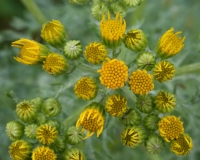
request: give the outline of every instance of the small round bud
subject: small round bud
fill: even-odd
[[[58,136],[54,142],[50,145],[50,149],[51,148],[56,152],[61,152],[65,150],[66,148],[66,143],[65,138],[64,138],[60,136]]]
[[[74,126],[72,126],[68,128],[65,133],[65,137],[67,142],[68,143],[72,145],[74,145],[78,144],[82,142],[85,135],[84,134],[79,127],[79,129],[78,129]]]
[[[54,98],[50,98],[48,99],[43,103],[43,107],[42,109],[45,114],[49,117],[53,117],[59,114],[60,113],[62,108],[61,109],[61,105],[59,101],[58,101]]]
[[[69,0],[69,2],[73,4],[82,5],[88,3],[88,0]]]
[[[32,99],[31,102],[30,100],[31,104],[35,105],[35,107],[39,110],[42,108],[43,100],[42,98],[34,98],[36,99]]]
[[[145,95],[141,95],[137,97],[136,106],[140,112],[147,113],[148,113],[152,112],[154,108],[153,107],[153,97],[149,94]]]
[[[91,8],[91,13],[92,15],[95,19],[100,21],[101,20],[103,15],[105,15],[106,17],[106,15],[109,11],[108,7],[107,6],[104,2],[99,2],[101,3],[94,3]]]
[[[154,131],[158,129],[158,124],[160,120],[161,119],[157,116],[159,115],[153,114],[149,114],[151,115],[147,115],[144,119],[144,126],[145,126],[147,130],[151,130]]]
[[[36,133],[38,126],[37,124],[30,124],[26,126],[25,127],[24,133],[28,138],[32,139],[35,139],[36,137]]]
[[[71,60],[75,59],[78,59],[82,53],[83,52],[82,45],[81,45],[79,40],[72,40],[70,41],[69,41],[65,44],[64,49],[64,55],[69,59],[73,59]]]
[[[56,120],[49,120],[45,123],[48,124],[55,127],[55,128],[59,130],[59,129],[61,126],[60,122]]]
[[[144,69],[148,71],[150,71],[154,66],[156,62],[156,60],[152,53],[148,52],[144,52],[139,54],[138,55],[136,59],[136,62],[135,62],[138,68],[140,69]]]
[[[7,123],[6,127],[6,131],[5,131],[7,136],[8,136],[10,140],[14,141],[19,139],[20,138],[24,135],[24,125],[21,123],[17,121],[11,121]]]
[[[37,112],[37,107],[34,106],[36,105],[33,105],[30,101],[26,100],[23,101],[17,104],[16,109],[17,116],[20,117],[18,118],[24,122],[30,122],[34,120],[35,120]]]
[[[122,123],[126,126],[138,125],[141,121],[142,118],[139,112],[134,109],[130,108],[129,107],[120,119]]]
[[[86,159],[85,156],[82,151],[76,148],[72,148],[70,149],[69,149],[65,151],[63,157],[65,158],[62,160],[85,160]]]
[[[126,47],[131,50],[137,52],[135,53],[142,51],[146,48],[147,44],[147,39],[143,31],[138,29],[135,29],[128,31],[127,34],[126,33],[123,41],[125,45],[125,47]]]
[[[123,1],[127,6],[131,7],[135,7],[141,4],[144,0],[123,0]]]
[[[120,16],[125,17],[127,12],[127,8],[125,4],[121,2],[113,2],[115,3],[111,3],[110,8],[112,12],[116,15],[118,12]]]
[[[46,122],[46,116],[42,113],[38,113],[36,116],[36,123],[38,124],[42,124]]]
[[[149,136],[148,137],[145,142],[145,146],[147,151],[151,154],[157,154],[161,152],[164,148],[165,144],[164,140],[158,135],[156,134],[152,134]]]

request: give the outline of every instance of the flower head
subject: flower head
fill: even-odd
[[[66,141],[64,137],[62,136],[58,136],[54,142],[50,145],[50,148],[54,150],[56,152],[63,152],[66,148]]]
[[[31,123],[33,124],[26,125],[24,130],[24,134],[29,138],[31,139],[35,139],[36,137],[36,133],[38,126],[37,124]]]
[[[106,58],[107,62],[104,62],[101,70],[98,70],[99,73],[100,71],[100,79],[101,83],[107,87],[107,88],[118,89],[119,87],[123,87],[125,82],[126,82],[128,75],[128,68],[124,62],[116,59],[111,60],[108,58]]]
[[[183,33],[181,31],[174,33],[173,34],[174,28],[172,27],[171,29],[164,33],[164,34],[160,39],[158,42],[156,49],[156,55],[157,53],[160,57],[164,58],[168,58],[176,55],[181,51],[184,46],[184,43],[185,37],[178,37],[178,33],[179,34]]]
[[[43,64],[42,68],[48,73],[50,74],[57,75],[61,74],[67,71],[68,67],[68,63],[66,59],[61,55],[56,53],[50,53],[43,63]]]
[[[161,119],[157,116],[159,115],[154,114],[151,114],[147,115],[144,119],[144,124],[145,128],[149,130],[154,131],[158,129],[158,124],[160,120]]]
[[[123,144],[125,144],[125,145],[133,148],[139,145],[144,142],[144,140],[146,137],[145,131],[142,127],[138,126],[129,126],[125,128],[121,136]]]
[[[20,56],[18,56],[14,57],[15,60],[19,62],[27,65],[31,65],[36,64],[43,61],[44,58],[46,58],[49,52],[50,51],[48,47],[39,43],[35,41],[23,38],[21,38],[21,39],[14,42],[13,41],[11,46],[18,48],[22,49],[21,50],[19,53]]]
[[[124,39],[123,41],[125,45],[127,48],[136,52],[139,52],[145,49],[147,45],[147,39],[145,35],[142,30],[136,29],[132,29],[134,30],[131,30],[125,34]]]
[[[41,143],[45,145],[49,145],[54,142],[57,137],[58,133],[58,132],[55,127],[54,127],[51,125],[45,124],[43,124],[39,126],[36,133],[36,137]]]
[[[130,75],[129,81],[130,89],[136,94],[140,94],[140,95],[144,94],[148,94],[148,92],[152,90],[154,87],[154,85],[152,81],[152,76],[149,74],[148,74],[146,70],[137,70],[136,72],[132,72],[131,77]]]
[[[64,159],[65,160],[85,160],[86,159],[85,156],[82,151],[76,148],[73,148],[69,149],[64,152],[64,157],[63,155]]]
[[[91,7],[91,13],[93,17],[97,20],[101,20],[103,15],[106,15],[109,11],[108,7],[107,7],[106,3],[102,2],[96,2],[98,3],[94,3]]]
[[[190,153],[190,151],[193,147],[193,145],[191,137],[187,134],[184,134],[180,135],[177,139],[173,140],[170,144],[170,150],[174,153],[179,156],[184,156]]]
[[[107,51],[105,46],[102,44],[98,42],[92,42],[94,43],[90,43],[87,47],[86,45],[86,51],[85,49],[84,55],[87,61],[93,64],[97,64],[101,63],[105,59],[107,55]]]
[[[43,24],[41,32],[41,37],[49,44],[55,47],[62,47],[64,44],[66,40],[66,38],[67,38],[65,29],[61,22],[57,20],[53,20],[48,22],[44,24]]]
[[[184,130],[183,126],[183,122],[180,121],[180,118],[178,118],[174,116],[165,116],[167,117],[163,117],[160,121],[158,125],[158,128],[161,136],[168,142],[177,138],[181,135],[179,134],[183,134]]]
[[[120,1],[116,2],[112,2],[110,5],[110,10],[115,14],[119,13],[120,16],[125,17],[127,13],[127,9],[126,5],[122,2],[118,2]]]
[[[82,77],[74,86],[74,90],[76,95],[80,98],[84,99],[85,100],[90,100],[96,97],[96,94],[98,90],[98,87],[94,79],[92,78],[86,77]]]
[[[65,133],[65,137],[67,141],[67,143],[68,143],[72,145],[78,144],[81,143],[84,137],[84,133],[82,132],[81,132],[80,128],[78,129],[74,126],[72,126],[68,128]]]
[[[100,29],[101,35],[103,39],[103,41],[107,47],[111,48],[115,48],[121,45],[122,39],[126,29],[126,24],[125,19],[124,21],[120,15],[119,17],[119,13],[116,14],[116,18],[115,19],[111,19],[110,17],[110,13],[108,11],[108,19],[106,22],[104,14],[100,23]]]
[[[6,126],[6,134],[10,139],[14,141],[19,139],[20,138],[24,135],[24,125],[21,123],[17,121],[11,121],[7,123]]]
[[[9,152],[12,159],[13,160],[24,160],[28,158],[30,156],[32,147],[30,143],[26,141],[22,140],[18,140],[14,142],[9,146]]]
[[[155,98],[154,102],[157,110],[159,110],[159,111],[164,113],[172,111],[175,108],[176,104],[176,99],[174,95],[168,92],[164,91],[160,91]]]
[[[82,130],[83,132],[85,128],[88,131],[85,138],[83,139],[85,139],[93,135],[95,131],[96,133],[97,131],[97,138],[100,135],[103,130],[104,124],[104,112],[102,108],[102,106],[95,102],[94,102],[85,108],[85,109],[81,114],[76,124],[76,128],[82,127]]]
[[[168,80],[172,79],[173,75],[174,77],[175,70],[174,65],[167,61],[162,61],[158,63],[157,63],[154,68],[153,73],[154,76],[156,80],[158,80],[160,82],[168,81]]]
[[[109,113],[113,116],[117,116],[116,117],[120,116],[126,111],[127,105],[127,99],[124,97],[118,94],[115,94],[111,96],[107,99],[106,104],[106,106],[105,106],[108,113]]]
[[[145,113],[149,113],[153,111],[153,97],[149,94],[145,95],[141,95],[137,96],[136,106],[139,111]]]
[[[135,7],[141,4],[144,0],[123,0],[123,1],[127,6],[131,7]]]
[[[81,45],[79,40],[73,40],[69,41],[65,44],[64,49],[64,55],[69,59],[73,59],[71,60],[78,59],[82,53],[83,49],[82,50],[82,45]]]
[[[48,147],[42,146],[37,147],[34,151],[33,149],[32,156],[32,160],[56,160],[56,155],[53,150],[52,150]]]

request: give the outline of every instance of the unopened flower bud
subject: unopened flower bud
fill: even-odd
[[[78,144],[82,142],[85,135],[84,134],[79,127],[79,129],[78,129],[74,126],[72,126],[68,128],[65,133],[65,137],[67,142],[68,143],[72,145]]]
[[[51,148],[56,152],[61,152],[65,150],[66,148],[66,143],[65,138],[64,138],[60,136],[58,136],[54,142],[50,145],[50,149]]]
[[[30,101],[34,106],[35,104],[35,106],[39,111],[42,107],[43,101],[43,99],[38,97],[38,98],[33,99]]]
[[[141,4],[144,0],[123,0],[123,1],[127,6],[131,7],[135,7]]]
[[[125,17],[127,12],[127,8],[125,4],[121,2],[113,2],[115,3],[111,3],[110,8],[112,12],[116,15],[118,12],[120,16]]]
[[[72,40],[70,41],[69,41],[65,44],[64,49],[64,55],[69,59],[73,59],[71,60],[75,59],[78,59],[82,53],[83,52],[82,45],[81,45],[79,40]]]
[[[153,97],[149,94],[145,95],[141,95],[137,97],[136,107],[137,107],[140,112],[149,113],[153,111]]]
[[[107,6],[104,2],[99,2],[101,3],[94,3],[91,8],[91,13],[92,15],[95,19],[100,21],[102,19],[102,15],[105,15],[106,17],[106,15],[109,11],[108,7]]]
[[[88,3],[88,0],[69,0],[69,2],[73,4],[82,5]]]
[[[70,149],[69,149],[65,151],[63,157],[65,158],[62,160],[85,160],[86,159],[85,156],[82,151],[76,148],[72,148]]]
[[[6,127],[6,131],[5,131],[7,136],[13,141],[17,140],[23,136],[24,134],[24,125],[21,123],[17,121],[11,121],[7,123]]]
[[[38,126],[37,124],[30,124],[26,126],[25,125],[24,133],[27,137],[31,139],[35,139],[36,137],[36,133]]]
[[[159,119],[158,115],[154,114],[149,114],[151,115],[147,115],[144,119],[144,126],[145,126],[147,130],[154,130],[154,131],[158,129],[158,122],[160,121],[160,117]]]
[[[44,113],[49,117],[53,117],[59,114],[60,113],[62,108],[61,109],[61,105],[59,101],[54,98],[50,98],[46,100],[43,104],[43,108],[42,108]]]
[[[48,120],[46,123],[50,125],[56,127],[54,128],[59,129],[61,125],[59,121],[55,120]]]
[[[46,116],[42,113],[38,113],[36,116],[36,123],[38,124],[42,124],[46,122]]]

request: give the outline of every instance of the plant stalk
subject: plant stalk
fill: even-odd
[[[192,64],[187,65],[177,68],[176,68],[175,72],[175,76],[180,76],[186,74],[196,73],[200,73],[200,63],[194,63]]]

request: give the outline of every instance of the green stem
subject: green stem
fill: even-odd
[[[95,74],[97,74],[97,70],[93,68],[91,68],[93,67],[88,65],[81,63],[83,64],[80,64],[76,67],[80,67],[78,68],[91,72]]]
[[[175,76],[178,76],[186,74],[196,73],[200,73],[200,63],[196,63],[192,64],[184,66],[177,68],[176,67]]]
[[[33,15],[40,25],[41,25],[48,21],[47,17],[45,16],[37,5],[34,1],[35,0],[21,0],[21,1],[30,13]]]

